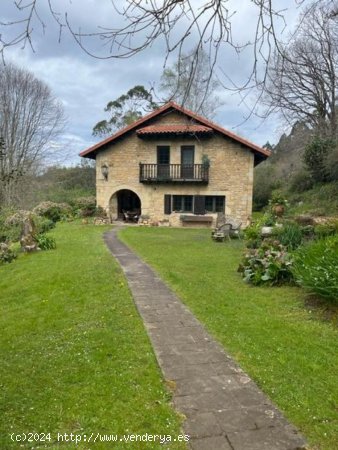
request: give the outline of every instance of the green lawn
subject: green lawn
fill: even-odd
[[[97,450],[111,448],[107,443],[90,444],[83,442],[76,446],[72,443],[57,444],[57,433],[71,433],[88,436],[92,433],[113,434],[144,433],[176,436],[180,431],[180,421],[170,406],[170,396],[165,387],[151,347],[141,320],[136,310],[123,275],[103,243],[102,234],[105,228],[75,224],[59,224],[52,234],[57,241],[57,249],[29,255],[23,255],[12,264],[0,267],[0,327],[1,331],[0,344],[1,361],[0,370],[0,430],[1,436],[0,449],[37,448],[93,449]],[[40,443],[13,443],[10,438],[11,434],[32,433],[51,433],[51,442]],[[128,443],[120,442],[116,448],[123,449],[164,448],[160,444]],[[184,449],[184,445],[177,443],[167,447],[173,449]]]
[[[259,288],[246,285],[236,271],[244,248],[239,240],[228,243],[215,243],[210,238],[210,230],[138,228],[129,227],[120,233],[121,238],[157,270],[213,335],[224,346],[295,425],[299,427],[314,448],[325,450],[336,450],[338,446],[337,408],[338,392],[338,381],[337,377],[338,359],[337,331],[333,324],[324,320],[320,312],[304,308],[304,292],[294,287]]]

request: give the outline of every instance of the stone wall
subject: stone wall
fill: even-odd
[[[154,221],[168,221],[173,226],[181,226],[180,213],[164,214],[164,195],[224,195],[226,199],[226,213],[246,225],[251,215],[252,203],[253,173],[253,153],[242,145],[220,135],[216,131],[212,137],[196,138],[192,137],[180,138],[176,137],[171,139],[139,138],[134,131],[129,133],[106,149],[99,152],[96,159],[97,175],[97,204],[107,210],[114,220],[117,216],[117,205],[116,192],[123,189],[129,189],[136,193],[141,200],[142,214],[147,215]],[[203,154],[208,155],[210,160],[209,181],[208,185],[184,184],[145,184],[139,182],[139,163],[156,163],[158,145],[170,145],[170,164],[181,164],[180,145],[195,145],[195,164],[201,164]],[[183,116],[174,112],[157,118],[155,124],[184,123],[192,123]],[[104,179],[100,169],[103,164],[108,165],[109,171],[108,181]]]

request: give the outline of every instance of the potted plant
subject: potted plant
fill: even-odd
[[[270,209],[273,214],[278,217],[282,217],[283,216],[288,205],[288,203],[286,199],[279,192],[275,192],[269,202]]]
[[[202,157],[202,164],[203,168],[208,169],[210,166],[210,160],[208,156],[209,155],[203,154]]]

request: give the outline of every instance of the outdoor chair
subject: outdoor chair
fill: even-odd
[[[226,216],[222,213],[218,213],[216,221],[216,228],[212,232],[212,239],[220,241],[225,241],[226,237],[229,241],[233,237],[237,237],[241,240],[241,227],[242,223],[237,221],[230,216]]]
[[[230,237],[235,237],[235,236],[241,239],[241,227],[242,223],[237,223],[233,224],[230,224],[231,228],[230,229]]]
[[[226,222],[227,224],[226,217],[224,214],[224,213],[217,213],[216,223],[215,227],[216,229],[225,224]]]
[[[216,241],[224,242],[226,238],[227,239],[230,240],[230,235],[231,225],[229,224],[224,224],[216,228],[212,231],[212,239]]]

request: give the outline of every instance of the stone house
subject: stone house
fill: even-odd
[[[253,167],[268,157],[270,152],[246,140],[173,102],[170,102],[116,133],[82,152],[80,156],[96,160],[96,182],[97,204],[105,209],[112,220],[123,218],[126,212],[132,212],[160,225],[182,226],[187,225],[214,225],[218,213],[225,213],[245,225],[252,216]]]

